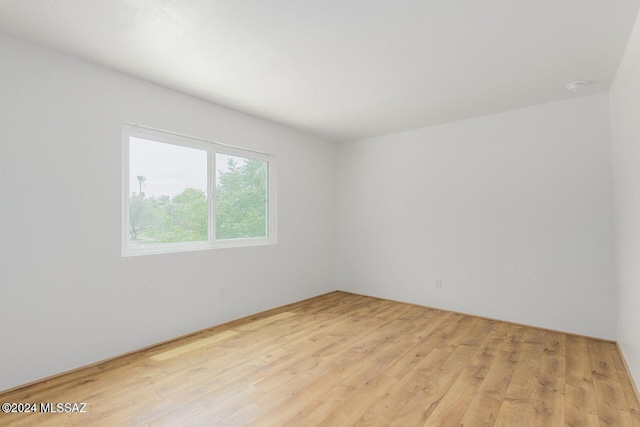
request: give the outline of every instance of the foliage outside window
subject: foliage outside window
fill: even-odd
[[[124,150],[123,255],[130,255],[182,251],[234,246],[258,245],[275,243],[275,194],[274,161],[272,156],[131,125],[124,125]]]

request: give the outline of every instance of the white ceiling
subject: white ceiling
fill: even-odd
[[[291,126],[333,141],[346,141],[447,122],[609,90],[640,4],[638,0],[255,0],[1,0],[0,5],[0,31],[245,112]],[[566,91],[565,84],[577,80],[587,81],[587,86],[577,94]]]

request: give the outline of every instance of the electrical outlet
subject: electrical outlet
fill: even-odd
[[[221,288],[219,291],[219,297],[221,300],[226,298],[227,296],[227,292],[226,288]]]
[[[439,289],[442,288],[443,280],[441,279],[436,279],[436,281],[435,288]]]

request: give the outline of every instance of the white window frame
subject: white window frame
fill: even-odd
[[[152,254],[170,253],[223,248],[270,245],[277,244],[277,174],[275,157],[269,154],[175,133],[130,123],[123,123],[123,157],[122,196],[122,257]],[[207,168],[208,182],[207,200],[208,204],[208,242],[186,242],[151,244],[147,246],[142,245],[134,247],[129,245],[129,197],[131,193],[130,184],[130,137],[135,137],[180,146],[201,149],[207,152],[208,164]],[[264,161],[267,165],[267,236],[254,238],[222,239],[216,239],[215,234],[216,226],[215,222],[216,180],[217,171],[216,158],[217,153]]]

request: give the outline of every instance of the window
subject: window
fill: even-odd
[[[207,249],[223,247],[272,244],[276,242],[275,199],[275,159],[270,155],[138,126],[125,124],[123,130],[123,256]]]

